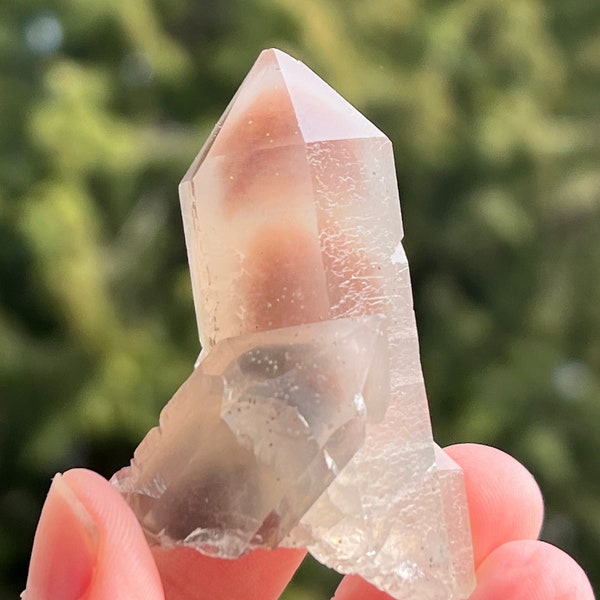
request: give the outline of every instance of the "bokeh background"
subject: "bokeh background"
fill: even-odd
[[[126,462],[145,431],[156,423],[160,408],[189,373],[198,348],[177,192],[179,180],[262,47],[278,46],[306,62],[379,126],[394,142],[425,371],[436,435],[441,444],[470,440],[499,446],[524,462],[540,481],[548,507],[543,537],[573,554],[600,586],[600,3],[596,0],[212,0],[19,0],[0,7],[0,562],[0,599],[14,598],[23,587],[34,528],[52,474],[74,466],[88,466],[107,476]],[[286,600],[328,599],[336,578],[309,562],[286,593]]]

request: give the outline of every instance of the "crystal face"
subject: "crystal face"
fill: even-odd
[[[475,585],[465,489],[461,469],[433,442],[419,354],[407,260],[401,245],[403,235],[392,148],[389,139],[303,64],[276,50],[263,51],[179,186],[197,319],[204,359],[162,414],[161,433],[151,432],[136,453],[133,464],[116,478],[150,537],[165,543],[190,543],[203,551],[233,557],[255,545],[305,545],[317,559],[343,573],[357,573],[398,599],[457,600],[467,598]],[[238,340],[252,340],[253,349],[277,363],[285,346],[295,364],[309,364],[314,356],[322,378],[336,380],[281,404],[287,383],[247,368],[254,354],[239,353]],[[345,323],[355,324],[342,353],[351,369],[342,369],[336,354],[319,345]],[[275,405],[283,407],[272,422],[277,423],[276,452],[265,449],[266,415],[274,416]],[[309,409],[304,435],[286,437],[284,423]],[[352,348],[367,348],[365,327],[377,332],[372,359],[362,364]],[[299,344],[287,336],[297,327],[310,327],[313,342]],[[235,405],[243,411],[228,413],[230,376],[238,383]],[[279,470],[297,473],[289,487],[272,483]],[[339,420],[322,434],[323,418],[329,419],[332,406],[340,406]],[[304,370],[292,370],[301,390],[307,386]],[[316,410],[298,407],[315,406],[317,398],[326,401]],[[256,388],[261,401],[248,406]],[[364,398],[365,416],[361,411],[356,395]],[[274,349],[269,337],[282,334]],[[189,433],[192,421],[203,433]],[[384,328],[388,341],[381,343]]]

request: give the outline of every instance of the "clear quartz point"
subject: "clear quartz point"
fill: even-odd
[[[131,466],[115,478],[152,539],[193,544],[203,551],[233,557],[255,545],[305,545],[318,560],[343,573],[357,573],[399,600],[462,600],[474,589],[473,561],[463,472],[433,441],[420,360],[408,265],[401,243],[403,234],[392,147],[388,138],[306,66],[278,50],[263,51],[179,186],[196,313],[204,359],[168,406],[161,417],[161,433],[153,429],[141,445]],[[329,382],[317,390],[326,405],[305,417],[307,430],[298,425],[298,399],[280,403],[285,385],[243,369],[251,354],[240,360],[235,341],[251,334],[257,349],[270,346],[261,336],[312,323],[327,329],[334,323],[369,315],[383,315],[384,321],[359,323],[379,332],[384,322],[387,335],[385,351],[377,344],[367,373],[352,354],[354,372],[342,369],[329,352],[306,345],[306,364],[319,355],[318,372]],[[317,421],[339,405],[351,426],[337,424],[342,439],[332,454]],[[231,398],[224,376],[235,372],[239,393],[229,413]],[[352,387],[367,404],[366,421],[348,394]],[[277,481],[279,470],[302,474],[287,487]],[[285,338],[296,361],[305,347]],[[286,419],[293,420],[298,434],[286,436]],[[389,406],[377,395],[389,385]],[[271,437],[266,421],[271,416],[278,435]],[[256,384],[262,391],[255,405],[250,402]],[[316,397],[301,394],[302,399],[315,407]],[[362,392],[356,378],[366,377],[367,387]],[[211,372],[213,362],[223,371],[218,377]]]
[[[259,545],[274,548],[287,535],[364,442],[366,422],[381,420],[389,397],[389,373],[387,367],[387,344],[381,316],[368,316],[322,322],[244,335],[218,342],[162,411],[159,427],[151,430],[136,451],[132,464],[116,474],[114,481],[135,511],[149,539],[168,545],[187,545],[211,555],[236,557]]]

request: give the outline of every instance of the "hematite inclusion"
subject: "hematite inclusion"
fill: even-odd
[[[150,538],[168,544],[188,543],[205,552],[234,557],[256,545],[306,545],[317,559],[343,573],[357,573],[398,599],[457,600],[467,598],[474,587],[472,551],[462,470],[433,442],[420,363],[407,260],[401,245],[402,229],[392,149],[389,139],[303,64],[277,50],[263,51],[179,186],[198,325],[205,358],[163,412],[161,431],[153,429],[139,447],[132,464],[113,479],[126,495]],[[320,352],[315,372],[329,381],[320,386],[300,377],[303,391],[297,399],[282,403],[286,384],[249,368],[254,352],[276,359],[285,345],[294,365],[311,364],[310,353]],[[329,351],[316,351],[322,331],[338,333],[350,325],[353,332],[345,371]],[[279,471],[305,474],[285,488],[272,482]],[[238,385],[232,412],[226,374],[235,371]],[[308,346],[287,336],[297,327],[315,337]],[[333,427],[324,435],[322,418],[330,418],[332,405],[341,411]],[[242,355],[230,348],[250,338],[253,349]],[[359,363],[370,342],[374,359]],[[280,336],[276,350],[269,340],[272,335]],[[267,420],[279,433],[270,438]],[[365,326],[378,335],[365,338]]]

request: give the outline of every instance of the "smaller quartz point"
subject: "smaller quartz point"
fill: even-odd
[[[162,411],[159,427],[151,430],[136,451],[132,464],[116,474],[113,480],[137,515],[149,539],[167,546],[181,545],[194,547],[206,553],[229,558],[239,556],[256,546],[275,547],[293,528],[364,442],[366,422],[382,420],[389,396],[386,341],[382,317],[374,316],[327,321],[246,335],[218,342]]]

